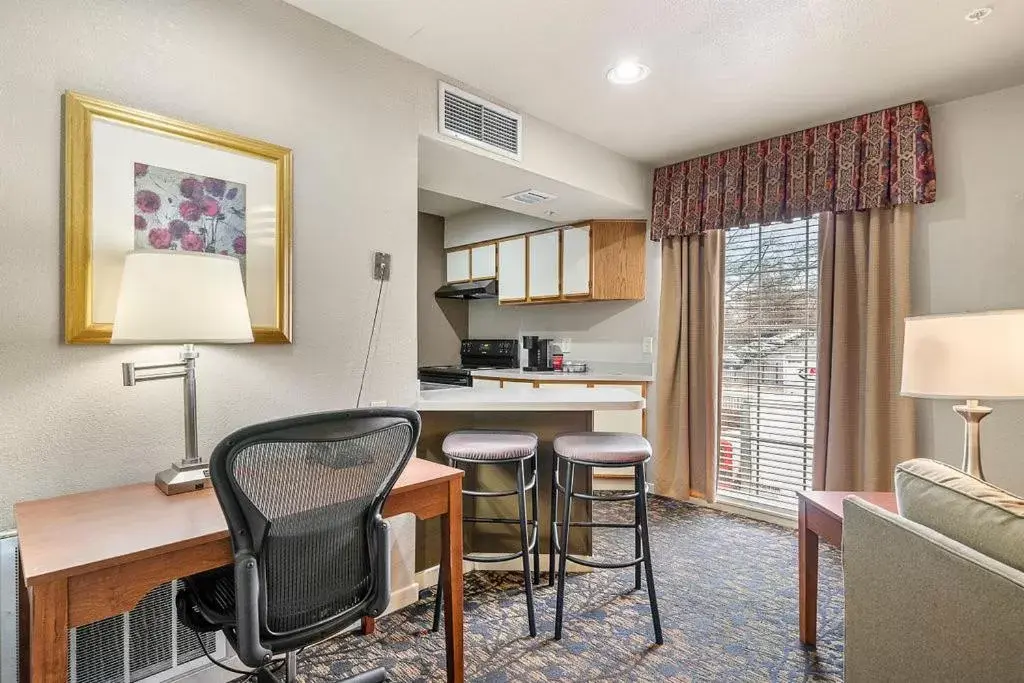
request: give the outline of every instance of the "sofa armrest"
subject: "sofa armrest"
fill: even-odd
[[[844,501],[843,558],[846,606],[844,655],[847,683],[1015,680],[1024,675],[1024,573],[1000,563],[934,531],[853,497]]]

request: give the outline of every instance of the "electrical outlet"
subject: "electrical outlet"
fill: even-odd
[[[373,280],[389,281],[391,272],[391,254],[383,252],[375,252],[373,264]]]
[[[374,401],[370,401],[370,407],[383,407],[387,406],[387,401],[385,400],[378,400]]]
[[[654,341],[653,337],[643,337],[642,348],[643,353],[649,354],[653,353],[654,348]]]
[[[570,338],[563,338],[560,340],[559,347],[563,353],[571,353],[572,339]]]

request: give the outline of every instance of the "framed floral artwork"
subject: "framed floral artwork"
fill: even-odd
[[[64,314],[65,342],[73,344],[109,342],[124,258],[129,251],[146,249],[197,251],[231,256],[239,260],[256,343],[290,343],[291,335],[292,160],[289,149],[67,92],[64,97],[65,147],[64,170]]]

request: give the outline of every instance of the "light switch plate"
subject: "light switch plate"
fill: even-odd
[[[653,347],[654,341],[653,337],[643,337],[642,349],[643,353],[649,354],[653,353]]]

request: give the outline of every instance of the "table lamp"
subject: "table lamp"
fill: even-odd
[[[246,343],[254,341],[239,264],[235,258],[212,254],[172,251],[136,251],[128,254],[125,262],[114,320],[111,344],[183,344],[179,362],[136,366],[129,362],[121,364],[124,386],[134,386],[137,382],[181,378],[184,384],[184,415],[185,455],[182,460],[156,475],[155,485],[168,496],[210,486],[209,469],[198,454],[195,364],[198,354],[194,347],[195,343]]]
[[[907,318],[905,322],[902,386],[902,396],[967,399],[965,404],[954,406],[954,411],[965,420],[963,472],[984,480],[980,449],[980,421],[993,411],[980,403],[980,399],[1024,399],[1024,310],[1004,310],[980,313],[924,316]]]

